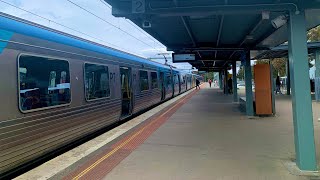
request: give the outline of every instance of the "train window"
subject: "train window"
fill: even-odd
[[[56,86],[56,71],[52,71],[50,72],[49,83],[49,87],[51,87],[51,88]]]
[[[153,89],[158,88],[158,84],[157,73],[155,72],[151,72],[151,88]]]
[[[65,83],[67,78],[67,75],[66,71],[62,71],[60,75],[60,83]]]
[[[126,80],[126,76],[127,75],[123,74],[121,76],[121,88],[125,90],[126,88],[126,83],[128,83]]]
[[[179,79],[178,75],[174,75],[174,83],[177,84],[179,83],[179,80],[178,77]]]
[[[145,90],[149,90],[148,75],[147,71],[143,71],[141,70],[139,71],[140,81],[140,89],[141,91]]]
[[[171,86],[171,77],[172,76],[168,75],[166,81],[167,79],[167,88],[170,88]]]
[[[108,67],[104,65],[90,64],[86,63],[85,66],[85,96],[87,100],[91,100],[108,97],[110,96],[109,76],[109,74]]]
[[[20,89],[20,108],[22,111],[26,111],[35,109],[39,109],[48,107],[61,105],[70,103],[71,99],[70,90],[70,84],[69,65],[67,61],[63,60],[59,60],[50,58],[33,56],[29,55],[21,55],[19,58],[19,77],[20,81],[19,85]],[[65,72],[65,81],[63,82],[59,81],[61,77],[61,72]]]

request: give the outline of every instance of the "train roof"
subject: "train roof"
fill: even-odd
[[[156,62],[151,61],[147,59],[122,51],[91,41],[69,34],[34,23],[20,18],[3,13],[0,13],[0,29],[11,32],[25,35],[46,40],[66,45],[83,49],[100,53],[113,56],[124,59],[144,63],[155,66],[167,69],[170,69],[170,67],[166,65]],[[4,41],[2,38],[0,41]]]

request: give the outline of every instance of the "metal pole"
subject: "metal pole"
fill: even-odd
[[[290,95],[291,93],[290,77],[290,67],[289,58],[287,61],[287,78],[286,82],[287,88],[287,95]]]
[[[294,12],[290,12],[289,24],[288,26],[289,36],[288,40],[289,46],[289,50],[290,74],[292,93],[292,107],[293,117],[294,131],[294,135],[296,158],[296,163],[298,167],[302,170],[313,171],[317,170],[316,154],[315,145],[313,119],[311,99],[309,74],[308,55],[307,45],[305,12],[302,9],[299,14],[295,14]]]
[[[228,73],[227,69],[225,69],[224,74],[225,74],[224,79],[224,84],[225,84],[224,88],[225,94],[228,94]]]
[[[219,71],[219,88],[222,90],[223,89],[222,84],[222,73],[223,72]]]
[[[244,68],[245,72],[245,82],[246,100],[246,115],[249,116],[254,116],[253,98],[252,85],[252,73],[251,66],[250,55],[250,51],[247,51],[246,54],[245,64]]]
[[[234,102],[238,102],[238,98],[237,87],[237,81],[236,66],[236,62],[235,60],[232,64],[233,81],[233,96]]]
[[[316,68],[315,73],[315,93],[316,101],[319,102],[320,100],[320,49],[318,49],[317,51],[316,49],[315,56],[315,64]]]

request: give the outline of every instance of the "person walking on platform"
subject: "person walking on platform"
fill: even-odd
[[[209,82],[209,85],[211,89],[212,80],[210,78],[208,82]]]
[[[197,88],[201,89],[200,88],[199,84],[200,86],[200,82],[197,78],[196,80],[196,89],[199,89]]]
[[[278,77],[277,75],[276,82],[276,90],[275,94],[277,94],[279,92],[281,95],[282,93],[280,89],[281,84],[280,79],[279,75]]]
[[[231,77],[230,77],[227,83],[228,85],[228,93],[231,94],[232,94],[232,89],[233,91],[232,85],[232,81]]]

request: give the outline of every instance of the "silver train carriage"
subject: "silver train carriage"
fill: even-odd
[[[0,14],[0,92],[1,96],[0,131],[0,175],[12,170],[78,139],[86,136],[113,123],[188,90],[195,86],[195,75],[184,73],[165,65],[154,62],[64,33],[5,14]]]

